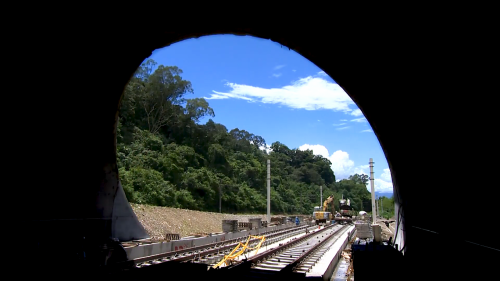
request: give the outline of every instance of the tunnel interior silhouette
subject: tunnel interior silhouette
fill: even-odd
[[[432,122],[434,116],[438,116],[440,108],[428,107],[424,101],[417,98],[422,86],[411,87],[421,77],[410,77],[401,72],[408,71],[424,57],[410,51],[410,46],[399,44],[397,50],[390,35],[381,33],[377,38],[367,33],[353,34],[336,30],[333,45],[331,36],[323,29],[300,32],[290,27],[241,28],[231,27],[217,29],[205,27],[182,28],[175,32],[156,27],[144,31],[144,40],[123,41],[132,31],[128,28],[117,29],[111,33],[95,29],[93,33],[80,33],[63,46],[79,43],[78,49],[83,51],[76,59],[74,74],[62,74],[68,80],[59,82],[57,93],[44,103],[44,114],[37,115],[47,137],[43,141],[44,149],[41,156],[57,160],[57,165],[40,165],[29,173],[38,181],[46,184],[48,188],[31,188],[26,204],[30,210],[30,221],[38,232],[35,239],[31,239],[32,244],[51,259],[66,254],[68,263],[80,259],[74,254],[84,243],[99,263],[99,250],[112,237],[123,241],[148,237],[133,212],[120,186],[116,160],[116,126],[119,106],[124,87],[141,62],[155,50],[186,39],[218,34],[248,35],[271,40],[296,51],[328,74],[345,90],[359,107],[370,124],[382,147],[391,171],[397,207],[402,214],[398,244],[404,245],[408,274],[421,271],[424,266],[440,266],[441,272],[454,272],[457,265],[467,270],[471,255],[484,256],[496,254],[497,244],[480,232],[456,230],[465,221],[478,221],[477,215],[463,212],[458,216],[448,216],[444,219],[430,219],[425,207],[427,200],[433,202],[435,211],[454,206],[464,198],[450,190],[446,183],[431,188],[433,194],[422,194],[422,180],[418,178],[418,172],[425,168],[435,174],[447,154],[432,163],[425,157],[439,152],[445,145],[442,140],[446,135],[428,131],[429,126],[441,126]],[[445,265],[435,260],[425,260],[430,251],[447,258],[452,265]],[[105,74],[95,70],[96,65],[113,65]],[[56,122],[62,115],[70,120],[71,128]],[[60,57],[70,53],[62,47],[54,50]],[[51,98],[63,101],[63,106],[51,102]],[[438,95],[431,89],[427,96]],[[402,126],[400,121],[406,117],[407,123]],[[86,83],[81,83],[82,77],[88,77]],[[440,105],[446,105],[445,101],[438,101]]]

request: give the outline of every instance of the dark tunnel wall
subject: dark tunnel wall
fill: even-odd
[[[114,199],[118,186],[115,141],[117,111],[124,86],[140,63],[156,49],[184,39],[211,34],[248,34],[278,42],[296,51],[325,71],[351,96],[366,117],[378,138],[388,161],[394,184],[400,194],[405,216],[406,257],[410,262],[409,272],[417,272],[421,266],[441,266],[440,261],[421,261],[429,252],[448,257],[465,268],[466,260],[461,257],[482,253],[494,255],[497,251],[463,242],[467,240],[498,249],[498,242],[485,237],[485,231],[477,232],[462,228],[464,222],[487,222],[489,214],[495,213],[494,201],[498,192],[491,179],[479,178],[469,182],[463,179],[472,177],[463,174],[454,166],[466,161],[478,163],[478,154],[468,154],[461,150],[475,142],[475,148],[483,153],[497,151],[494,139],[487,130],[471,129],[477,138],[468,136],[463,130],[463,124],[470,124],[462,109],[478,106],[478,101],[457,99],[457,93],[465,90],[464,82],[488,88],[488,84],[473,84],[470,76],[465,80],[443,75],[444,72],[456,71],[458,66],[446,53],[447,43],[437,34],[417,32],[420,27],[409,26],[403,35],[394,28],[372,25],[363,29],[337,28],[332,32],[329,25],[312,25],[307,29],[298,29],[291,25],[241,28],[227,24],[225,28],[215,28],[200,26],[178,28],[170,30],[161,25],[152,25],[147,28],[130,28],[131,25],[94,21],[84,25],[76,25],[71,33],[65,33],[59,28],[33,34],[37,66],[46,67],[40,74],[45,86],[51,89],[49,95],[29,95],[25,116],[36,121],[31,135],[42,149],[36,150],[36,168],[31,168],[23,192],[27,193],[26,211],[20,218],[30,217],[29,222],[39,230],[35,243],[51,249],[51,256],[70,253],[82,236],[97,245],[113,234],[112,223]],[[472,190],[478,186],[487,186],[481,197],[485,202],[480,214],[469,212],[466,201],[474,196]],[[473,165],[469,165],[472,174],[480,174],[482,170]],[[130,40],[130,34],[141,34],[141,40]],[[96,66],[109,65],[108,71],[99,71]],[[419,229],[426,229],[441,233],[435,236]],[[450,272],[454,270],[454,266],[444,266],[443,271]],[[60,60],[62,64],[54,65],[54,59]],[[441,238],[449,233],[448,239]]]

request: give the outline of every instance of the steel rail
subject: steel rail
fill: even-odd
[[[333,225],[331,225],[323,228],[318,231],[307,234],[302,237],[295,239],[280,246],[274,249],[269,250],[261,253],[246,260],[244,263],[257,263],[275,254],[284,250],[292,247],[299,243],[300,243],[333,227]]]
[[[234,248],[238,243],[238,242],[243,241],[248,238],[248,235],[222,242],[203,245],[189,248],[173,252],[173,251],[160,254],[137,258],[127,262],[132,262],[135,264],[162,259],[161,263],[172,261],[184,261],[193,260],[197,257],[202,255],[205,256],[209,255]],[[270,232],[265,232],[272,234],[267,235],[266,239],[284,235],[288,233],[301,231],[306,228],[311,226],[302,226],[300,227],[292,227],[288,229],[284,230],[274,230]],[[254,243],[260,239],[251,239],[249,243]],[[168,260],[164,260],[164,258],[171,257],[175,257]],[[192,253],[184,256],[179,256],[185,253]]]
[[[280,272],[285,273],[290,273],[295,271],[300,265],[303,261],[307,259],[318,250],[324,246],[331,239],[340,234],[341,235],[344,233],[347,228],[347,225],[343,225],[340,229],[338,229],[327,237],[321,242],[315,245],[310,249],[306,252],[300,256],[293,262],[283,268]],[[339,235],[337,238],[338,239]]]

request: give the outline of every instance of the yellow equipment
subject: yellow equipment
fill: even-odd
[[[332,195],[326,199],[323,203],[322,211],[316,210],[319,208],[315,208],[315,211],[313,212],[313,216],[315,220],[317,225],[321,223],[326,223],[327,219],[331,221],[333,219],[334,207],[333,203],[334,201],[334,196]],[[331,212],[327,211],[328,207],[328,205],[331,205],[332,209],[332,211]]]
[[[229,254],[224,256],[224,257],[220,262],[213,266],[214,269],[220,266],[225,263],[227,267],[234,259],[242,254],[247,250],[256,250],[255,255],[258,251],[265,240],[265,236],[255,236],[249,235],[247,240],[245,244],[244,244],[240,242],[238,244]],[[257,246],[253,248],[247,246],[252,238],[256,238],[261,240],[257,245]],[[240,251],[236,252],[240,247],[241,247]]]

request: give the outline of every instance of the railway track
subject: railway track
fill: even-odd
[[[189,274],[198,278],[210,280],[252,280],[256,279],[269,280],[316,278],[323,278],[332,274],[336,264],[335,256],[343,249],[343,241],[354,233],[352,225],[333,224],[319,229],[315,226],[304,226],[283,230],[278,230],[265,234],[265,244],[261,246],[258,255],[250,250],[227,266],[218,267],[214,266],[233,250],[241,242],[247,242],[248,236],[217,243],[190,248],[174,252],[169,252],[158,255],[140,258],[130,261],[133,265],[127,269],[116,272],[122,278],[133,280],[143,276],[159,274],[172,274],[172,272],[189,272]],[[261,239],[253,239],[248,243],[252,249]]]
[[[239,238],[228,240],[223,242],[215,243],[188,248],[183,250],[138,258],[127,262],[128,264],[133,263],[134,267],[138,268],[147,267],[153,265],[171,262],[186,262],[203,263],[208,265],[215,264],[222,259],[240,242],[246,241],[248,236],[244,236]],[[300,226],[282,230],[276,230],[271,232],[260,234],[261,235],[265,235],[267,240],[264,246],[277,241],[305,232],[306,228],[310,229],[310,226]],[[259,239],[251,239],[249,245],[253,246],[258,243]]]
[[[337,240],[343,234],[349,229],[349,225],[344,225],[334,224],[323,228],[305,235],[301,237],[282,244],[275,248],[261,253],[250,258],[244,260],[238,264],[228,267],[233,272],[241,271],[240,275],[244,275],[246,279],[256,279],[291,278],[305,278],[308,273]]]
[[[334,225],[324,229],[324,231],[320,233],[316,232],[309,237],[305,238],[294,245],[283,245],[278,252],[269,255],[265,257],[266,253],[263,254],[264,259],[252,265],[253,275],[259,271],[271,271],[285,273],[305,273],[309,272],[324,254],[328,251],[330,247],[347,229],[347,225]]]

